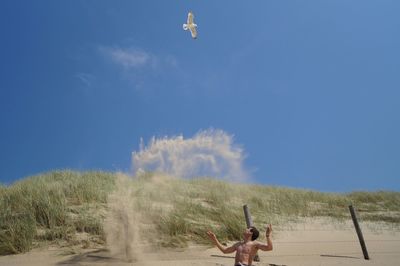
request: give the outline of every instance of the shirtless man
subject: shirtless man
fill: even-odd
[[[209,231],[207,233],[213,243],[225,254],[232,253],[236,251],[235,260],[235,266],[251,266],[255,255],[259,249],[265,251],[270,251],[274,248],[271,239],[272,227],[270,223],[266,228],[266,235],[267,243],[263,243],[255,241],[259,235],[259,231],[255,227],[251,227],[245,230],[243,236],[243,240],[229,247],[225,247],[220,243],[213,232]]]

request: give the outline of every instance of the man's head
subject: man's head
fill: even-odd
[[[257,227],[252,226],[250,227],[245,230],[245,235],[244,233],[245,238],[250,237],[251,235],[251,240],[253,241],[257,239],[259,235],[259,231],[255,228]]]

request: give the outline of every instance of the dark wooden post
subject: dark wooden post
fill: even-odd
[[[244,205],[243,208],[246,222],[247,228],[251,228],[249,227],[253,226],[253,222],[248,208],[247,205]]]
[[[352,205],[349,205],[349,208],[354,225],[357,233],[358,237],[363,253],[365,260],[369,260],[369,257],[365,242],[363,236],[360,226],[359,226],[355,211]]]
[[[249,227],[254,226],[249,210],[247,205],[244,205],[243,208],[246,222],[247,228],[251,228]],[[255,260],[253,261],[259,262],[260,260],[259,255],[258,257],[258,253],[256,253],[256,254],[253,259]]]

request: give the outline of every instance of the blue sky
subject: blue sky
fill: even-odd
[[[146,142],[153,137],[182,135],[190,138],[200,131],[215,128],[231,134],[247,156],[243,164],[251,172],[252,182],[329,191],[378,190],[400,190],[400,32],[399,1],[340,0],[332,1],[266,1],[127,1],[6,1],[0,2],[0,182],[8,184],[20,178],[56,169],[131,171],[131,153],[139,149],[140,137]],[[195,41],[181,28],[190,9],[194,12],[199,35]]]

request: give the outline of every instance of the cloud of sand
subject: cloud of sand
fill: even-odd
[[[153,137],[146,148],[142,140],[139,151],[132,153],[133,168],[136,174],[144,171],[161,172],[172,176],[184,178],[190,178],[204,176],[219,178],[226,180],[237,181],[244,181],[249,179],[250,175],[245,169],[243,164],[245,156],[242,148],[234,143],[233,136],[221,130],[211,130],[201,131],[191,138],[185,138],[182,136],[158,138]]]
[[[156,230],[156,225],[151,214],[150,209],[156,208],[158,213],[166,211],[171,207],[170,201],[172,193],[172,188],[170,184],[171,177],[159,175],[154,175],[145,181],[138,179],[133,179],[126,174],[118,173],[116,180],[116,186],[114,191],[108,196],[107,203],[108,210],[104,225],[107,247],[113,260],[131,263],[143,265],[154,265],[146,261],[157,258],[158,254],[151,254],[147,251],[152,250],[161,239],[159,234]],[[156,196],[152,195],[156,191]]]
[[[169,187],[169,179],[164,174],[179,178],[191,178],[201,176],[206,176],[219,178],[232,181],[244,181],[248,179],[249,175],[244,168],[243,163],[245,156],[242,148],[234,142],[233,136],[221,130],[206,130],[199,132],[189,139],[179,136],[159,138],[154,138],[145,146],[142,140],[139,152],[133,152],[132,159],[136,173],[143,171],[157,172],[162,174],[154,175],[144,183],[140,183],[142,179],[132,179],[123,174],[119,174],[116,180],[116,190],[108,196],[108,211],[104,226],[107,240],[107,245],[113,258],[120,259],[124,261],[140,263],[146,266],[146,261],[144,253],[148,238],[152,235],[154,227],[151,217],[143,209],[162,206],[162,211],[167,211],[169,206],[169,199],[173,188]],[[156,191],[157,199],[146,196],[154,192]],[[140,195],[145,195],[142,199]]]
[[[108,196],[108,205],[109,211],[104,226],[107,241],[107,245],[113,257],[119,258],[130,262],[139,261],[141,258],[140,242],[139,227],[139,215],[135,210],[135,202],[132,196],[133,191],[130,183],[130,179],[125,175],[119,174],[116,180],[116,190]]]

